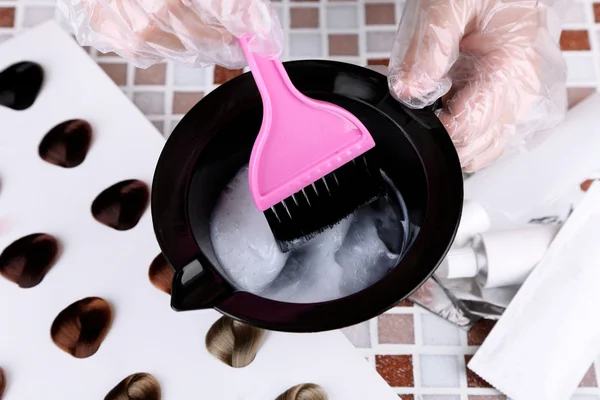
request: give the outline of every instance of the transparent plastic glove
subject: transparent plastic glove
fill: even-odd
[[[467,170],[475,170],[490,164],[509,147],[523,145],[529,141],[532,133],[555,126],[563,117],[566,110],[566,67],[557,43],[560,31],[560,19],[566,0],[407,0],[390,61],[389,82],[391,92],[404,104],[413,108],[421,108],[431,104],[442,96],[445,105],[439,116],[449,133],[458,151],[463,167]]]
[[[165,60],[173,60],[188,66],[204,66],[216,64],[231,68],[239,68],[247,65],[237,38],[244,36],[252,37],[249,48],[254,52],[264,56],[279,56],[283,47],[283,33],[278,19],[268,0],[58,0],[58,7],[68,19],[80,44],[97,48],[101,52],[115,52],[139,67],[144,68]]]

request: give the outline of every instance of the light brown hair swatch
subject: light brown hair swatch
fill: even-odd
[[[161,252],[153,261],[150,266],[148,271],[149,279],[153,286],[166,293],[171,295],[172,283],[174,275],[174,270],[165,258]]]
[[[91,207],[91,211],[94,218],[99,222],[105,225],[120,231],[131,229],[136,226],[146,209],[149,201],[149,188],[144,182],[137,180],[126,180],[117,183],[102,191],[94,200]]]
[[[66,168],[72,168],[81,164],[85,159],[89,150],[92,138],[92,128],[88,122],[78,119],[74,119],[63,122],[57,125],[46,134],[40,143],[38,150],[40,157],[45,161],[51,164]]]
[[[6,380],[4,372],[2,368],[0,368],[0,399],[2,399],[5,390],[6,384]]]
[[[101,298],[97,297],[89,297],[78,301],[70,305],[58,314],[51,327],[51,337],[53,341],[60,349],[77,358],[86,358],[96,353],[107,334],[112,321],[112,310],[108,302]]]
[[[161,389],[159,384],[155,377],[148,373],[135,373],[125,378],[118,384],[105,396],[104,400],[161,400]]]
[[[327,400],[328,396],[325,390],[320,386],[315,384],[309,383],[297,385],[289,389],[277,397],[275,400]]]
[[[0,255],[0,275],[22,288],[30,288],[39,284],[57,260],[59,251],[59,241],[50,234],[36,233],[21,238],[17,240],[4,249]]]
[[[240,368],[248,366],[254,359],[263,341],[265,333],[263,329],[257,328],[224,316],[215,322],[208,331],[205,342],[207,350],[215,357],[224,363],[235,368]]]

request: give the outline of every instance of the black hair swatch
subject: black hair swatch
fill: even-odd
[[[105,225],[120,231],[131,229],[136,226],[148,205],[149,197],[149,188],[144,182],[137,180],[125,180],[111,186],[100,193],[92,203],[91,211],[95,219],[99,222]]]
[[[59,242],[52,235],[40,233],[36,233],[20,238],[11,244],[0,253],[0,275],[9,280],[15,283],[22,288],[30,288],[39,284],[57,260],[59,251]]]
[[[92,139],[92,129],[89,123],[83,120],[75,119],[63,122],[57,125],[46,134],[40,143],[38,152],[41,158],[49,163],[66,168],[72,168],[81,164],[86,158]]]
[[[174,275],[174,270],[165,258],[161,252],[159,255],[157,255],[151,264],[148,271],[149,279],[153,286],[166,293],[171,295],[172,283]]]
[[[70,305],[58,314],[51,327],[51,337],[53,341],[60,349],[77,358],[86,358],[96,353],[107,334],[112,321],[112,309],[107,301],[98,297],[89,297],[78,301]]]
[[[125,378],[105,396],[104,400],[161,400],[161,388],[154,376],[148,373],[135,373]]]
[[[44,78],[44,72],[42,68],[39,64],[32,62],[26,61],[13,64],[0,73],[0,105],[19,111],[29,108],[35,101],[41,88]]]

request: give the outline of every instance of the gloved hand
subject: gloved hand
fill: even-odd
[[[464,169],[475,170],[484,167],[501,155],[508,146],[524,144],[534,132],[555,126],[562,119],[566,110],[566,67],[558,46],[562,0],[407,0],[390,61],[389,82],[391,92],[404,104],[413,108],[422,108],[443,97],[444,107],[439,116],[452,138]]]
[[[58,7],[68,19],[80,44],[94,47],[103,52],[115,52],[143,69],[167,58],[189,66],[204,66],[216,64],[229,68],[241,68],[247,64],[237,38],[248,35],[252,37],[249,44],[251,51],[264,56],[279,56],[283,47],[283,33],[278,19],[268,0],[58,0]]]

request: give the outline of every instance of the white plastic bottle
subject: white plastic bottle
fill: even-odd
[[[478,284],[483,288],[492,288],[516,285],[522,284],[535,266],[543,257],[560,228],[560,225],[539,225],[516,230],[512,230],[489,232],[475,235],[466,247],[452,249],[438,272],[443,278],[451,279],[475,277]]]

